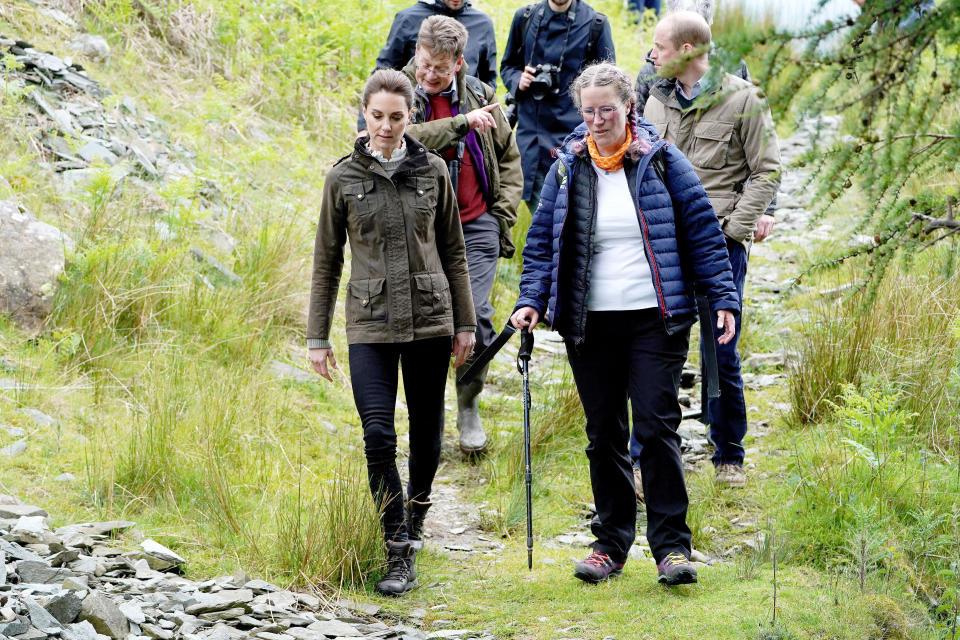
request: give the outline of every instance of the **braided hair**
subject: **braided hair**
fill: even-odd
[[[652,147],[645,134],[640,131],[635,95],[630,77],[622,70],[613,64],[606,62],[601,62],[586,67],[570,86],[569,93],[575,105],[579,110],[582,103],[580,97],[582,89],[590,87],[599,87],[608,86],[612,88],[623,104],[628,104],[627,125],[632,136],[632,141],[626,152],[634,162],[650,151]],[[577,155],[583,155],[586,151],[586,136],[581,140],[573,143],[572,150]]]

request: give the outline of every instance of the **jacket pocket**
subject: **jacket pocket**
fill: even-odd
[[[695,141],[690,159],[695,166],[710,169],[720,169],[725,165],[730,141],[733,132],[734,124],[725,122],[702,122],[697,124],[694,130]]]
[[[346,309],[348,322],[359,322],[382,321],[386,318],[386,301],[383,292],[385,278],[375,278],[371,279],[351,280],[348,285],[348,293]]]
[[[418,274],[414,275],[416,290],[416,301],[418,314],[424,317],[440,317],[452,315],[452,302],[449,284],[444,274],[440,273],[432,274]]]
[[[414,208],[419,212],[426,214],[434,214],[437,207],[437,188],[436,179],[431,177],[417,177],[414,184]]]
[[[371,179],[344,185],[342,190],[349,212],[361,217],[372,214],[383,204],[380,201],[380,195],[375,189],[375,181]]]

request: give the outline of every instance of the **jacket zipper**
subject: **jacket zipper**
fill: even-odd
[[[638,212],[643,231],[644,243],[653,271],[655,287],[663,319],[671,315],[666,308],[663,296],[659,275],[659,270],[656,263],[656,259],[649,241],[649,234],[643,210],[638,207]]]
[[[584,279],[584,304],[580,314],[579,336],[575,342],[581,345],[585,340],[585,326],[588,313],[587,308],[587,301],[589,294],[590,272],[592,260],[595,231],[598,215],[596,197],[596,191],[590,200],[593,202],[588,237],[586,256],[586,261]]]
[[[568,168],[561,158],[560,163],[564,166],[564,172],[567,177],[568,187],[566,191],[567,201],[567,209],[557,242],[557,276],[556,280],[557,294],[552,311],[549,302],[545,311],[549,316],[549,321],[548,325],[551,329],[555,329],[555,321],[559,307],[561,286],[560,285],[561,279],[560,274],[563,234],[566,225],[569,218],[570,205],[569,194],[569,166]],[[558,184],[558,194],[560,187]],[[555,202],[554,208],[557,207]]]
[[[644,240],[644,244],[647,255],[648,261],[652,269],[655,287],[661,312],[661,316],[665,323],[667,317],[672,315],[666,307],[663,295],[656,258],[649,241],[649,232],[643,211],[639,204],[639,192],[643,177],[643,173],[649,165],[649,160],[642,168],[638,167],[635,199],[637,206],[638,217],[640,221]],[[660,149],[655,149],[652,153],[656,153]],[[667,190],[669,195],[669,188],[664,185]]]

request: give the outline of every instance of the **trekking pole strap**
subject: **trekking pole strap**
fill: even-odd
[[[493,358],[510,339],[517,330],[508,320],[503,329],[494,342],[489,345],[484,351],[475,357],[465,373],[458,378],[457,382],[461,384],[466,384],[473,380],[476,376]]]
[[[696,299],[700,321],[702,356],[701,368],[702,382],[706,389],[708,398],[716,398],[720,397],[718,368],[715,337],[709,302],[706,296],[697,295]]]

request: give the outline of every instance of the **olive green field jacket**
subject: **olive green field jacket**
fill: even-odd
[[[346,298],[346,331],[348,343],[399,343],[475,330],[476,323],[457,203],[444,161],[411,136],[404,135],[408,153],[391,178],[365,148],[366,138],[358,139],[353,153],[334,166],[325,179],[316,238],[307,334],[308,347],[327,347],[344,259],[344,244],[349,238],[351,253],[351,269]]]
[[[643,116],[655,126],[662,138],[675,144],[692,163],[720,220],[725,235],[749,247],[758,222],[779,189],[781,163],[777,136],[769,107],[759,88],[733,74],[723,73],[719,87],[698,96],[690,109],[684,111],[676,98],[676,80],[662,78],[653,83]]]
[[[476,134],[483,156],[483,165],[489,187],[486,196],[487,210],[500,221],[500,257],[511,258],[515,251],[509,230],[517,222],[517,210],[523,191],[523,178],[520,154],[515,134],[507,122],[502,110],[498,108],[491,111],[497,127]],[[488,85],[477,82],[484,95],[479,97],[474,88],[467,85],[467,65],[462,65],[456,77],[457,93],[461,113],[455,116],[426,122],[427,98],[421,89],[416,90],[413,116],[407,131],[430,149],[440,153],[457,144],[470,130],[467,122],[466,113],[496,102],[495,91]],[[413,86],[418,87],[415,75],[416,65],[412,60],[404,69]]]

